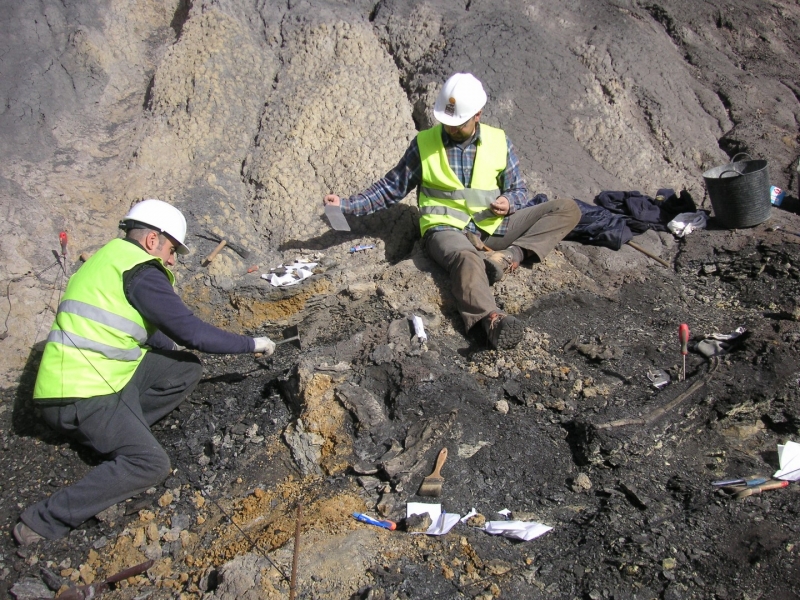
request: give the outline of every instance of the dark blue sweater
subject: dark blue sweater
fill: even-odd
[[[252,353],[255,347],[253,338],[225,331],[205,322],[193,314],[176,293],[159,264],[155,260],[151,263],[147,263],[124,275],[125,295],[132,306],[148,321],[159,329],[148,341],[148,345],[154,348],[170,350],[175,348],[173,341],[188,348],[208,353],[227,354]]]

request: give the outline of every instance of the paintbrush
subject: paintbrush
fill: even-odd
[[[435,467],[432,473],[424,478],[417,495],[426,496],[440,496],[442,491],[443,479],[440,472],[446,460],[448,453],[446,446],[439,453],[436,460]]]

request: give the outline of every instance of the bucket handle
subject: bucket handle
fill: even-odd
[[[718,175],[717,179],[721,179],[725,173],[734,172],[737,176],[741,176],[742,174],[734,168],[732,167],[733,168],[728,168],[724,170]]]
[[[740,152],[740,153],[735,154],[731,160],[730,159],[730,163],[735,163],[738,156],[745,156],[750,160],[752,160],[752,158],[749,154],[744,152]]]

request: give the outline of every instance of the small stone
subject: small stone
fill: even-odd
[[[174,542],[180,539],[180,535],[181,531],[177,529],[173,528],[174,529],[169,530],[164,534],[163,538],[165,542]]]
[[[466,522],[468,526],[482,528],[485,526],[486,520],[485,516],[481,514],[476,514],[469,518]]]
[[[169,506],[175,498],[171,492],[167,492],[161,496],[158,501],[159,506],[163,508]]]
[[[113,523],[124,515],[124,507],[120,504],[115,504],[102,511],[95,516],[100,521],[104,523]]]
[[[151,521],[146,528],[146,532],[147,538],[151,541],[156,541],[160,538],[159,533],[156,523]]]
[[[145,547],[144,552],[143,552],[146,558],[154,560],[160,559],[162,556],[162,550],[161,546],[157,541],[153,541]]]
[[[177,513],[172,516],[170,520],[172,527],[179,530],[183,530],[188,528],[191,524],[191,516],[187,514],[179,514]]]
[[[384,493],[377,504],[376,509],[380,516],[384,517],[388,517],[394,510],[394,500],[391,494]]]
[[[509,404],[507,400],[501,399],[495,403],[495,410],[504,415],[509,412]]]
[[[142,522],[147,522],[151,521],[155,518],[155,514],[149,510],[139,510],[139,520]]]
[[[592,485],[591,481],[588,476],[584,473],[579,473],[574,480],[572,484],[572,490],[577,493],[585,492],[591,489]]]
[[[80,566],[79,571],[81,580],[86,584],[90,584],[94,582],[96,576],[92,568],[85,564]]]
[[[511,565],[502,561],[498,559],[494,559],[485,564],[485,569],[486,573],[490,575],[497,576],[503,575],[507,573],[512,569]]]
[[[420,515],[413,515],[406,518],[404,522],[406,532],[426,532],[432,523],[431,516],[427,513]]]
[[[108,538],[104,536],[103,536],[99,538],[93,543],[93,548],[96,549],[100,549],[105,547],[108,543]]]
[[[42,581],[37,578],[26,577],[17,581],[9,591],[15,598],[51,598],[55,595],[51,592]]]
[[[666,570],[670,570],[675,569],[677,562],[676,564],[676,559],[672,558],[665,558],[662,562],[662,567]]]
[[[139,547],[143,546],[146,542],[146,536],[144,528],[136,528],[133,532],[133,541],[132,543],[134,547]]]

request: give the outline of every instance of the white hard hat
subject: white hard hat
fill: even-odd
[[[434,108],[434,115],[437,120],[445,125],[456,126],[463,124],[482,109],[487,100],[487,96],[480,81],[469,73],[455,73],[444,84],[437,98]]]
[[[148,199],[135,204],[121,222],[120,227],[124,229],[128,229],[127,221],[135,221],[149,226],[156,230],[168,235],[178,244],[177,253],[183,255],[190,251],[184,243],[187,229],[186,219],[179,209],[163,201],[156,199]]]

